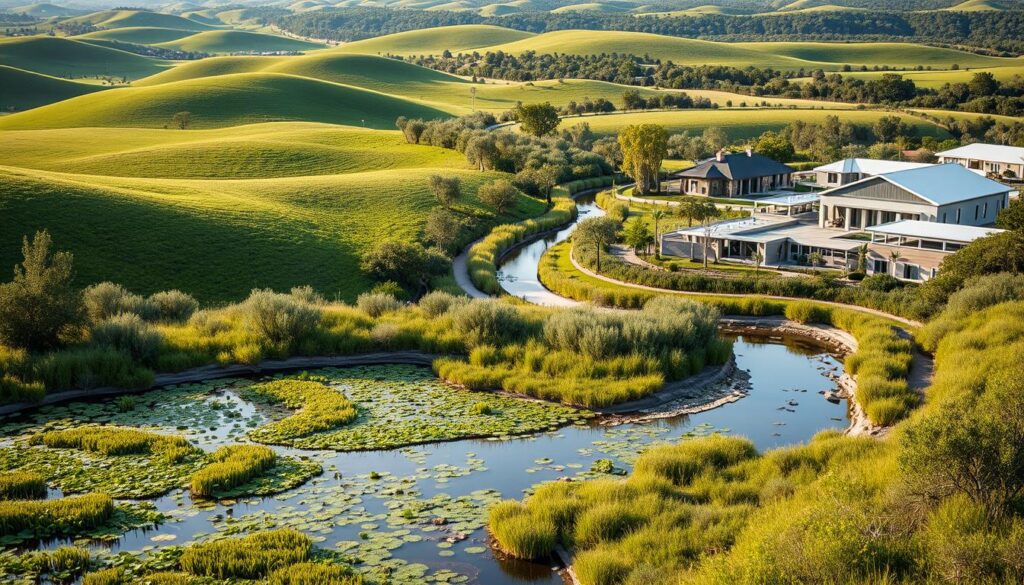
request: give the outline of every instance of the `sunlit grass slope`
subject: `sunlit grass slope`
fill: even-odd
[[[23,110],[102,90],[103,86],[76,82],[10,67],[0,65],[0,109],[6,110],[10,108],[17,110]]]
[[[596,2],[573,4],[559,7],[550,11],[554,13],[593,12],[604,13],[617,13],[626,12],[636,7],[632,4],[623,2],[611,2],[606,1],[602,2]]]
[[[0,38],[0,64],[59,77],[108,75],[113,76],[126,76],[133,79],[154,74],[162,70],[167,66],[165,62],[136,54],[64,38],[36,36],[26,37]]]
[[[220,56],[188,61],[154,75],[133,83],[133,87],[143,87],[163,84],[172,82],[233,74],[262,72],[270,65],[285,59],[287,57],[261,56]],[[294,59],[305,59],[303,55]]]
[[[259,52],[284,51],[304,51],[324,48],[324,45],[280,36],[253,32],[234,30],[225,31],[207,31],[186,37],[161,43],[156,45],[165,48],[186,51],[213,53]]]
[[[947,83],[968,83],[977,72],[990,72],[998,79],[1005,81],[1012,79],[1016,75],[1024,75],[1024,63],[1017,65],[971,69],[924,71],[900,71],[892,72],[914,81],[919,87],[937,88]],[[881,71],[842,73],[844,77],[851,77],[863,79],[878,79],[887,72]]]
[[[911,116],[881,111],[863,110],[802,110],[780,109],[750,109],[689,110],[633,113],[568,118],[562,121],[563,127],[582,121],[587,121],[595,133],[605,135],[616,134],[624,125],[650,123],[663,125],[671,134],[686,131],[699,134],[706,127],[715,126],[723,128],[732,140],[757,136],[767,130],[777,130],[794,121],[800,120],[809,123],[820,123],[829,115],[839,116],[841,120],[863,125],[870,125],[883,116],[898,115],[907,123],[917,127],[919,135],[949,136],[945,130],[931,123]]]
[[[9,9],[10,12],[17,14],[23,14],[45,18],[57,16],[64,16],[78,14],[80,11],[49,3],[35,3]]]
[[[160,178],[266,178],[337,174],[418,167],[440,167],[461,168],[466,165],[464,158],[453,150],[407,144],[400,132],[375,130],[323,124],[290,122],[261,124],[212,130],[177,130],[122,128],[81,128],[3,132],[0,144],[0,158],[5,164],[18,167],[83,174]]]
[[[1007,5],[1002,3],[991,0],[968,0],[960,4],[947,8],[948,11],[967,12],[990,11],[1004,11],[1009,9]]]
[[[0,118],[0,129],[34,129],[97,126],[140,127],[162,127],[171,125],[174,113],[186,111],[191,113],[192,126],[198,128],[221,127],[268,121],[311,121],[389,129],[394,128],[394,121],[400,115],[433,119],[447,116],[443,111],[407,100],[349,86],[282,74],[252,73],[217,76],[146,87],[115,89],[99,94],[92,94]]]
[[[147,45],[171,41],[194,35],[193,31],[178,29],[151,27],[125,27],[121,28],[99,30],[75,37],[79,40],[104,40]]]
[[[12,266],[19,259],[22,236],[47,227],[62,248],[74,250],[79,285],[110,279],[142,293],[177,287],[207,302],[242,299],[252,287],[286,288],[308,283],[330,296],[350,300],[372,285],[357,269],[360,255],[379,241],[390,238],[416,238],[434,201],[426,185],[429,174],[460,175],[467,193],[475,193],[477,186],[495,175],[467,170],[421,168],[296,178],[244,180],[161,180],[82,176],[0,167],[0,266]],[[539,202],[520,200],[516,215],[539,213]],[[481,207],[472,194],[463,205]]]
[[[88,24],[98,27],[108,29],[130,27],[155,27],[197,31],[210,30],[212,26],[175,15],[140,10],[126,9],[105,10],[67,19],[68,23]]]
[[[486,25],[460,25],[458,26],[440,27],[399,33],[357,41],[340,46],[336,51],[348,53],[408,55],[423,54],[440,54],[447,49],[456,52],[473,50],[532,37],[531,33],[501,27]]]
[[[733,46],[758,51],[765,54],[820,63],[864,65],[871,67],[878,65],[913,68],[919,65],[946,68],[958,63],[961,67],[993,67],[1015,65],[1024,65],[1024,61],[1017,59],[986,56],[953,49],[908,43],[889,43],[885,42],[865,43],[793,42],[751,42],[734,44]]]

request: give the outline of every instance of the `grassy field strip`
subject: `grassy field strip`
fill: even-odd
[[[392,34],[343,44],[336,51],[348,53],[409,55],[414,54],[440,54],[447,49],[453,52],[479,50],[495,45],[533,37],[531,33],[501,27],[485,25],[461,25],[459,26],[440,27]]]
[[[929,88],[938,88],[947,83],[968,83],[977,72],[989,72],[1002,81],[1008,81],[1016,75],[1024,75],[1024,64],[1017,62],[1001,66],[974,68],[964,68],[956,70],[911,71],[869,71],[865,72],[855,71],[842,73],[843,77],[857,78],[866,80],[879,79],[886,73],[895,73],[914,81],[917,86]],[[807,82],[810,78],[795,78],[794,82]]]
[[[145,293],[176,286],[208,302],[243,298],[253,287],[271,287],[281,290],[308,283],[330,297],[350,301],[373,284],[357,267],[361,254],[378,242],[391,238],[417,238],[429,211],[436,203],[426,184],[431,173],[460,176],[467,198],[456,207],[462,213],[484,213],[486,208],[474,196],[479,185],[498,176],[494,173],[431,167],[308,177],[238,180],[143,179],[77,175],[0,166],[0,265],[16,263],[22,237],[46,226],[62,246],[75,250],[78,282],[83,285],[104,280],[117,281]],[[542,203],[522,197],[514,210],[496,221],[514,221],[542,213]]]
[[[465,168],[466,162],[457,152],[440,148],[407,144],[399,131],[385,131],[311,123],[292,122],[259,124],[216,130],[173,130],[102,128],[81,128],[5,132],[0,143],[0,159],[10,166],[74,173],[138,177],[183,178],[261,178],[335,174],[415,167]]]
[[[36,36],[0,38],[0,64],[25,70],[60,77],[127,76],[130,80],[149,76],[166,69],[171,63],[120,50],[66,38]]]

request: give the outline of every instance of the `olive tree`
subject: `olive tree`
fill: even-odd
[[[596,254],[596,272],[601,273],[601,251],[607,246],[615,242],[619,224],[613,219],[606,217],[591,217],[580,221],[573,233],[573,241],[577,244],[584,246],[594,246]]]

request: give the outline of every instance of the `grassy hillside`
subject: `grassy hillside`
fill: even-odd
[[[967,83],[978,72],[983,71],[992,73],[998,80],[1009,80],[1018,75],[1024,75],[1024,64],[1020,65],[972,69],[925,71],[900,71],[894,72],[908,79],[912,79],[916,85],[923,87],[937,88],[947,83]],[[855,72],[843,73],[843,77],[853,77],[863,79],[877,79],[887,72],[875,71]]]
[[[462,25],[460,26],[440,27],[399,33],[348,43],[338,48],[340,52],[352,53],[408,55],[417,54],[439,54],[448,49],[454,52],[472,50],[531,37],[530,33],[500,27],[485,25]]]
[[[616,13],[627,12],[635,7],[635,5],[623,2],[617,2],[606,1],[602,2],[596,2],[573,4],[564,6],[551,10],[552,13],[592,12],[603,13]]]
[[[190,80],[147,87],[115,89],[104,93],[83,96],[0,119],[0,129],[31,129],[98,126],[143,127],[158,128],[171,125],[173,114],[183,111],[191,112],[193,128],[221,127],[268,121],[301,120],[391,129],[397,116],[432,118],[445,117],[444,112],[421,104],[352,87],[299,77],[279,74],[251,73]]]
[[[126,76],[133,79],[155,74],[168,66],[165,62],[127,52],[64,38],[38,36],[28,37],[0,38],[0,64],[35,72],[61,77]]]
[[[157,46],[176,50],[213,53],[260,52],[285,51],[303,51],[321,49],[325,45],[280,36],[246,31],[230,30],[228,31],[208,31],[158,44]]]
[[[966,0],[966,1],[946,9],[950,11],[965,12],[988,11],[1004,11],[1009,9],[1005,4],[991,0]]]
[[[171,41],[194,35],[192,31],[177,29],[153,27],[125,27],[123,28],[107,29],[96,31],[75,37],[80,40],[94,40],[115,41],[147,45]]]
[[[671,134],[686,131],[699,133],[709,126],[717,126],[723,128],[732,140],[755,137],[767,130],[777,130],[796,120],[801,120],[810,123],[821,123],[827,115],[838,115],[843,120],[862,125],[872,125],[879,117],[894,114],[880,111],[860,110],[719,109],[715,110],[687,110],[660,112],[647,112],[590,116],[563,119],[562,126],[569,125],[586,120],[596,134],[608,135],[616,133],[624,126],[632,124],[651,123],[663,125]],[[909,124],[916,126],[920,135],[931,135],[948,137],[946,131],[933,124],[908,115],[899,115]]]
[[[102,90],[103,86],[76,82],[10,67],[0,65],[0,111],[23,110]]]
[[[16,7],[9,9],[9,13],[22,14],[43,18],[74,15],[80,13],[80,11],[48,3],[36,3]]]
[[[845,64],[874,66],[881,65],[912,68],[919,65],[940,68],[948,68],[955,63],[963,67],[993,67],[1024,64],[1020,59],[992,57],[953,49],[906,43],[838,43],[816,42],[752,42],[732,45],[761,52],[765,54],[827,64]]]
[[[384,131],[323,124],[289,122],[261,124],[213,130],[187,130],[104,128],[80,128],[5,132],[0,147],[0,158],[5,164],[25,168],[93,175],[163,178],[192,178],[215,179],[295,177],[423,167],[464,168],[465,159],[455,151],[425,146],[409,145],[398,131]]]
[[[124,9],[111,10],[92,13],[68,19],[66,22],[74,24],[88,24],[102,28],[148,27],[165,28],[196,31],[210,30],[212,26],[175,15],[140,10]]]
[[[19,258],[22,236],[47,227],[60,247],[74,250],[79,285],[109,279],[146,293],[177,286],[205,301],[237,300],[254,287],[286,288],[309,283],[332,298],[336,295],[349,301],[372,284],[357,270],[360,254],[379,241],[392,237],[415,238],[435,202],[427,187],[427,177],[433,173],[459,174],[469,194],[493,175],[474,171],[430,168],[300,178],[217,181],[133,179],[82,176],[0,167],[0,265],[12,266]],[[539,213],[539,202],[522,200],[515,215]],[[462,207],[479,209],[480,203],[471,195]]]

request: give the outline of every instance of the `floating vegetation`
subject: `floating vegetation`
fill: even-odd
[[[375,366],[344,369],[326,369],[319,372],[359,407],[360,415],[357,420],[338,430],[301,436],[281,442],[288,445],[306,449],[363,450],[386,449],[424,443],[475,437],[506,437],[545,430],[588,418],[590,413],[563,406],[487,393],[478,393],[455,389],[440,382],[426,369],[413,366]],[[264,429],[279,423],[254,430],[250,437],[259,441],[265,436]]]
[[[100,527],[110,519],[114,511],[113,500],[107,494],[89,494],[52,500],[9,500],[0,502],[0,536],[23,539],[75,534],[79,531]]]
[[[90,555],[88,551],[82,548],[73,546],[63,546],[54,550],[46,551],[30,551],[20,555],[6,555],[0,556],[0,576],[19,575],[35,582],[63,583],[72,581],[88,569],[90,561]]]
[[[293,529],[280,529],[278,530],[257,532],[241,538],[219,540],[187,548],[181,556],[180,565],[183,570],[194,575],[222,579],[262,579],[276,569],[308,560],[314,546],[309,537]]]
[[[258,442],[283,444],[316,433],[341,427],[355,419],[357,415],[356,407],[340,392],[322,383],[323,378],[314,380],[302,375],[300,379],[286,379],[250,386],[246,391],[246,396],[260,399],[273,403],[280,403],[290,409],[302,409],[282,420],[275,421],[250,432],[250,437]]]
[[[191,447],[185,437],[163,435],[132,429],[109,427],[88,426],[78,428],[40,433],[32,438],[31,444],[41,444],[51,448],[77,449],[108,456],[164,454],[170,461],[177,462]]]

